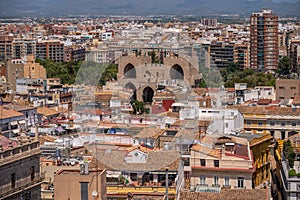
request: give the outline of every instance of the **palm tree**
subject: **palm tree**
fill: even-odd
[[[134,113],[138,115],[140,114],[144,114],[143,113],[145,110],[145,106],[144,102],[136,100],[133,102],[133,106],[132,104],[134,111]]]

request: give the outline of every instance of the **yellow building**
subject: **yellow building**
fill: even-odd
[[[7,82],[12,86],[12,90],[16,91],[16,81],[17,79],[26,78],[30,78],[35,79],[39,78],[41,79],[45,79],[47,78],[46,73],[46,69],[38,63],[35,63],[35,59],[34,55],[27,55],[27,56],[21,59],[14,59],[7,62]]]
[[[262,106],[243,106],[239,107],[239,111],[243,114],[244,118],[244,127],[245,133],[253,133],[257,134],[258,133],[263,134],[270,133],[274,138],[279,139],[284,139],[298,133],[300,130],[300,124],[299,119],[300,113],[300,109],[292,108],[288,107]]]
[[[247,138],[249,142],[250,150],[252,151],[255,170],[253,174],[253,186],[256,187],[261,187],[265,186],[263,184],[270,180],[270,145],[272,144],[273,138],[270,134],[243,134],[239,137]]]

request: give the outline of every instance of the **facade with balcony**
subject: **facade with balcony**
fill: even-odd
[[[41,199],[41,187],[42,179],[40,175],[40,168],[39,159],[40,153],[39,146],[39,142],[28,138],[20,138],[17,142],[9,139],[1,135],[0,138],[0,175],[1,179],[0,186],[0,199],[7,199],[16,200],[23,199],[30,200],[32,199],[37,200]],[[21,166],[22,170],[19,170]]]
[[[279,176],[281,184],[281,194],[283,198],[283,199],[290,200],[296,200],[300,198],[300,178],[299,173],[294,175],[293,176],[290,172],[291,169],[288,163],[288,159],[283,156],[282,155],[282,159],[279,164],[280,167],[279,172]]]
[[[298,133],[300,129],[300,123],[299,118],[300,114],[300,110],[295,108],[282,107],[264,106],[245,106],[238,109],[243,114],[244,118],[244,127],[245,133],[269,133],[277,139],[285,139],[289,137]]]
[[[231,136],[206,136],[201,140],[202,143],[194,145],[191,150],[191,155],[190,160],[191,170],[190,187],[191,191],[204,192],[216,192],[221,190],[221,188],[232,189],[252,189],[252,176],[255,169],[253,161],[252,153],[246,140],[244,139]]]

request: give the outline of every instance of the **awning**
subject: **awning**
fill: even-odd
[[[17,122],[20,124],[26,124],[26,121],[25,120],[21,120]]]
[[[20,132],[19,129],[15,129],[11,131],[14,133],[15,133],[15,134]]]
[[[173,103],[172,106],[173,107],[185,107],[186,105],[182,103],[178,102],[177,103]]]
[[[60,132],[64,132],[65,131],[60,125],[59,127],[55,129],[55,131]]]
[[[11,124],[9,125],[13,126],[18,125],[18,122],[17,121],[13,121],[9,123]]]

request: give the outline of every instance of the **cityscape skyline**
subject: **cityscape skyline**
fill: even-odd
[[[207,200],[298,200],[300,195],[300,22],[298,17],[299,0],[172,0],[161,1],[131,0],[87,0],[83,1],[33,0],[0,0],[0,200],[9,200]]]

